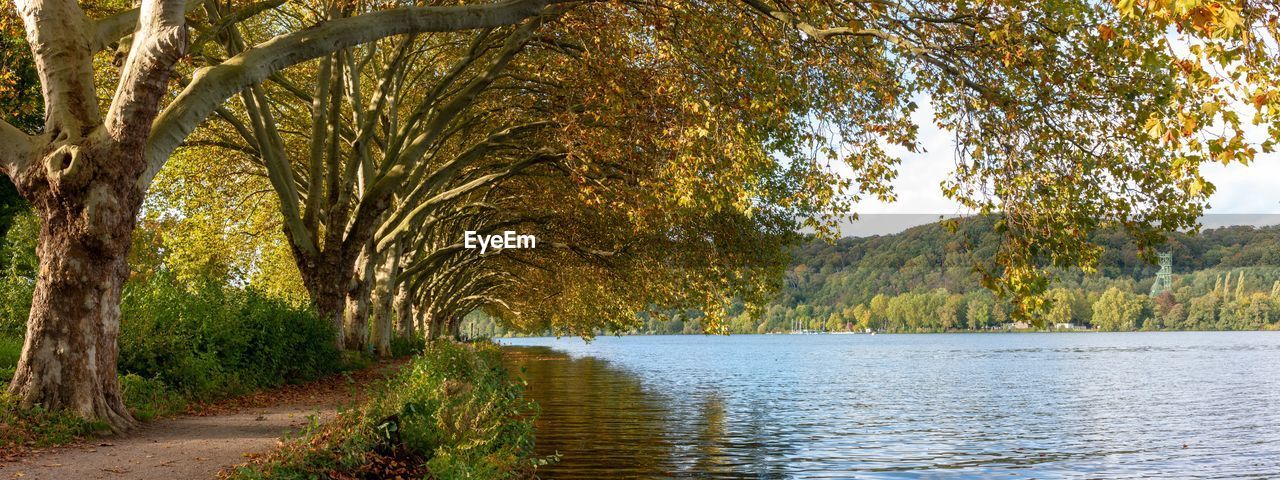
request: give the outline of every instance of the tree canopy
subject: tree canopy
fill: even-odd
[[[1012,301],[1014,317],[1046,310],[1047,268],[1096,267],[1101,251],[1093,232],[1121,230],[1148,253],[1169,231],[1193,228],[1211,190],[1198,171],[1203,160],[1247,160],[1254,153],[1241,134],[1218,135],[1215,127],[1240,128],[1231,103],[1246,98],[1267,112],[1270,96],[1242,95],[1269,67],[1268,44],[1236,25],[1269,25],[1263,6],[1101,3],[1082,0],[965,2],[804,0],[679,1],[313,2],[206,0],[142,0],[137,6],[108,2],[18,1],[30,62],[8,48],[0,61],[16,66],[0,79],[0,101],[19,110],[0,123],[0,166],[43,221],[27,341],[11,390],[25,402],[72,409],[123,430],[133,423],[120,402],[115,370],[121,296],[133,245],[169,245],[143,262],[184,264],[174,271],[272,283],[268,291],[303,296],[344,333],[334,341],[350,349],[388,350],[393,317],[401,333],[456,334],[462,316],[481,307],[513,326],[583,334],[638,323],[637,312],[704,311],[714,331],[731,310],[761,308],[780,283],[788,244],[806,229],[828,238],[863,198],[892,199],[898,161],[892,149],[920,150],[915,112],[923,100],[933,103],[933,124],[956,135],[955,175],[940,188],[976,213],[1001,213],[992,228],[1001,238],[991,262],[978,264],[986,286]],[[483,254],[458,245],[466,231],[531,231],[543,240],[538,248]],[[1165,29],[1170,24],[1206,38],[1187,58]],[[35,85],[41,86],[42,112],[29,91],[10,99],[12,85]],[[951,323],[960,323],[960,303],[941,301]],[[21,45],[7,22],[4,45]],[[160,234],[133,235],[140,221]],[[65,342],[83,346],[61,355]]]

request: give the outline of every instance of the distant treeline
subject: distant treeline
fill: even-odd
[[[919,226],[894,235],[843,239],[833,244],[816,240],[795,248],[780,297],[759,316],[737,315],[728,325],[730,333],[771,333],[799,329],[825,331],[929,332],[963,330],[1001,330],[1013,328],[1009,305],[981,287],[974,266],[990,262],[1000,242],[988,219],[970,218],[953,222],[955,233],[941,223]],[[1121,234],[1100,234],[1096,238],[1105,248],[1096,274],[1085,275],[1079,270],[1058,272],[1048,296],[1053,305],[1039,320],[1048,327],[1096,328],[1106,330],[1246,330],[1280,328],[1280,226],[1262,227],[1238,226],[1206,230],[1197,235],[1174,234],[1162,250],[1172,252],[1174,261],[1173,291],[1152,299],[1148,294],[1159,267],[1142,260],[1130,240]],[[644,317],[634,333],[670,334],[703,332],[699,316],[693,313],[670,321]],[[477,333],[503,334],[490,319],[476,317]]]

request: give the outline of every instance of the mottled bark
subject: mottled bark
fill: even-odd
[[[404,338],[413,338],[415,334],[415,309],[412,303],[408,290],[401,285],[397,285],[393,308],[396,320],[396,324],[397,334]]]
[[[418,332],[421,332],[422,338],[427,340],[431,339],[427,318],[426,309],[420,307],[416,307],[413,309],[414,317],[414,323]]]
[[[427,329],[427,339],[431,340],[447,338],[449,335],[447,318],[441,315],[430,315],[428,318],[429,325]]]
[[[40,266],[22,354],[9,389],[24,405],[39,405],[51,410],[70,410],[85,418],[105,421],[113,431],[123,431],[136,424],[122,402],[116,371],[121,289],[129,271],[126,262],[132,232],[143,195],[127,177],[141,169],[141,151],[126,151],[110,140],[100,138],[79,144],[58,146],[42,161],[19,173],[15,182],[43,219],[37,250]]]
[[[461,331],[462,317],[450,317],[447,326],[448,335],[453,339],[457,340],[462,338]]]
[[[114,431],[123,431],[136,424],[122,401],[116,370],[121,290],[128,273],[127,258],[132,233],[144,194],[135,181],[145,170],[143,150],[176,61],[185,53],[186,31],[182,3],[171,0],[147,0],[139,9],[146,21],[140,22],[105,119],[100,116],[94,86],[92,58],[95,40],[92,24],[73,0],[30,0],[18,2],[43,88],[46,109],[45,136],[29,137],[24,159],[6,159],[4,168],[43,221],[37,249],[40,265],[23,352],[8,390],[24,405],[71,411],[84,418],[103,421]],[[17,135],[10,127],[0,129],[7,144]]]
[[[306,255],[298,252],[296,245],[291,244],[294,248],[294,257],[299,269],[303,282],[315,304],[316,311],[321,317],[329,320],[334,328],[334,345],[340,349],[344,346],[342,334],[345,302],[350,286],[350,281],[354,265],[346,264],[336,252],[319,255]]]
[[[376,256],[372,251],[372,245],[368,245],[362,252],[356,263],[356,275],[352,278],[351,286],[346,299],[346,309],[343,332],[343,345],[347,350],[358,351],[366,351],[369,344],[369,318],[372,287],[375,280],[376,264]]]
[[[375,276],[375,285],[372,292],[372,337],[375,354],[381,357],[389,357],[391,353],[391,344],[395,314],[393,307],[394,294],[398,287],[398,275],[400,256],[402,252],[401,243],[397,243],[396,248],[384,255],[386,259],[379,263]]]
[[[19,172],[26,168],[31,162],[35,161],[39,149],[44,147],[47,142],[45,138],[31,137],[7,122],[0,120],[0,172],[12,178],[17,177]]]

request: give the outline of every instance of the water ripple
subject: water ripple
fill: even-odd
[[[508,362],[529,381],[528,394],[542,405],[536,433],[541,454],[560,453],[563,461],[539,473],[544,478],[1152,478],[1280,478],[1280,332],[1197,333],[914,335],[697,336],[601,338],[588,344],[579,340],[508,339]]]

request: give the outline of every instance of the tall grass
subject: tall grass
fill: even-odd
[[[361,408],[341,413],[337,420],[312,429],[266,458],[232,472],[232,479],[375,478],[503,479],[532,477],[539,466],[548,460],[535,457],[533,421],[536,406],[522,397],[522,386],[510,378],[500,362],[501,353],[495,345],[486,342],[471,346],[442,341],[429,345],[423,353],[391,379]]]

